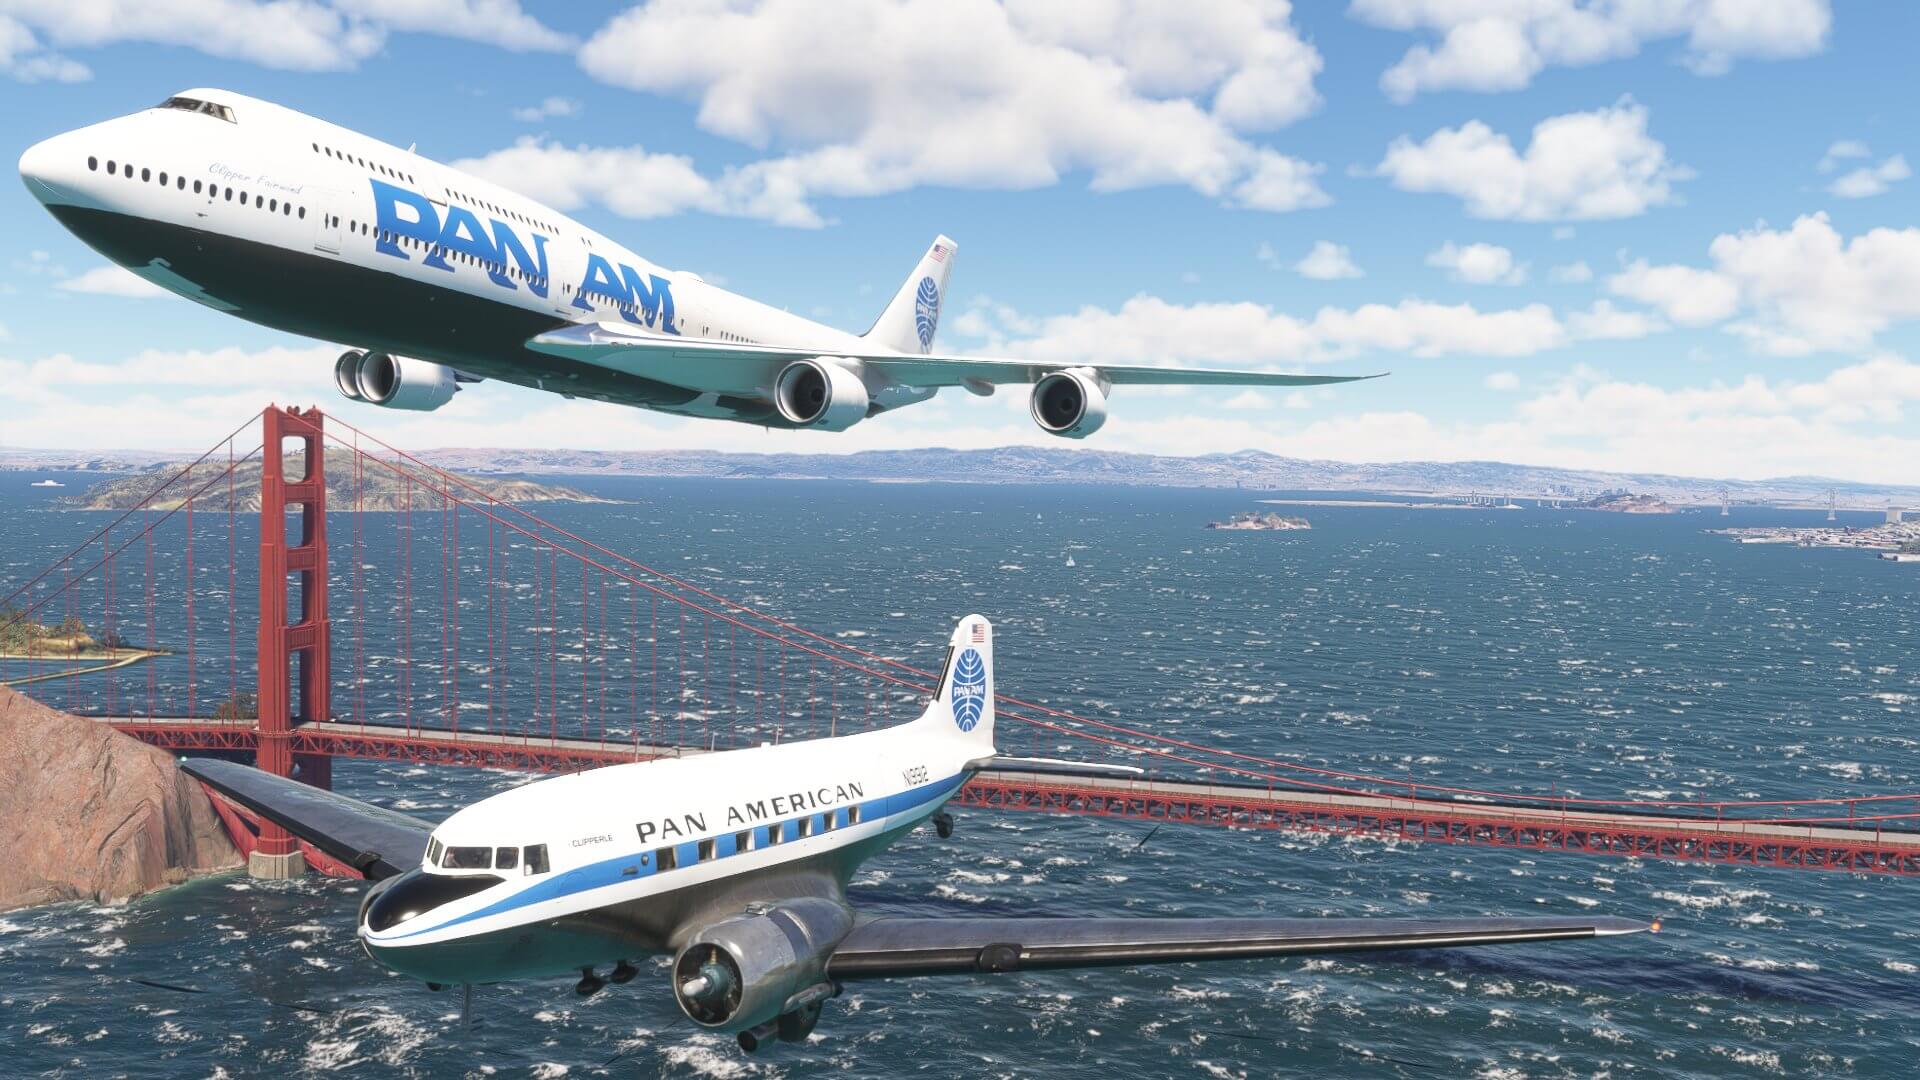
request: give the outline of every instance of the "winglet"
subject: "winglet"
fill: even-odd
[[[942,234],[933,243],[863,339],[885,348],[912,355],[926,355],[931,349],[957,244]]]

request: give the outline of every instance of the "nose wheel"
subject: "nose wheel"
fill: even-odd
[[[943,840],[951,838],[954,830],[954,821],[951,815],[944,812],[933,814],[932,819],[938,837]]]

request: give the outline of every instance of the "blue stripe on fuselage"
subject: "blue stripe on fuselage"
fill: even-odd
[[[566,871],[541,881],[473,912],[453,918],[429,928],[411,931],[385,939],[368,938],[371,945],[384,945],[519,908],[660,874],[651,857],[653,847]],[[860,803],[862,824],[901,814],[950,797],[966,779],[964,773],[940,781],[932,782],[898,793]],[[698,840],[676,846],[680,869],[697,864]],[[784,828],[786,843],[798,839],[798,818],[761,828]],[[756,846],[764,846],[767,837],[760,827],[755,829]]]

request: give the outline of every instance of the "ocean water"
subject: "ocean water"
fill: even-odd
[[[1193,1076],[1622,1077],[1911,1076],[1920,1046],[1920,882],[1841,875],[1126,823],[962,811],[952,841],[917,833],[863,869],[853,895],[871,909],[920,914],[1315,915],[1430,916],[1591,912],[1665,918],[1660,936],[1409,955],[849,984],[808,1044],[748,1057],[681,1019],[656,963],[631,984],[579,1000],[567,980],[476,988],[472,1027],[461,1026],[458,1001],[384,972],[353,944],[358,885],[321,879],[283,885],[210,877],[126,906],[69,905],[0,914],[0,1074],[30,1076]],[[1785,798],[1920,791],[1920,570],[1853,553],[1732,544],[1704,529],[1812,520],[1790,511],[1631,517],[1542,510],[1476,513],[1313,506],[1310,533],[1208,533],[1205,521],[1257,506],[1255,493],[1113,488],[597,479],[578,483],[629,503],[541,508],[617,550],[861,647],[930,667],[954,617],[974,609],[995,618],[1000,689],[1112,723],[1317,765],[1463,786],[1650,798]],[[530,776],[339,761],[336,788],[429,819]],[[0,584],[16,582],[102,522],[98,516],[40,512],[49,494],[8,473],[0,493]],[[225,666],[223,539],[196,539],[198,686],[218,685]],[[367,516],[366,575],[385,574],[395,522]],[[359,707],[388,719],[392,671],[374,662]],[[1022,752],[1085,755],[1056,735],[1007,731]],[[178,655],[146,667],[177,696],[186,667]],[[508,617],[523,631],[543,617],[530,602]],[[150,674],[123,672],[121,693],[138,696]],[[499,690],[524,712],[529,684]],[[551,708],[577,711],[583,701],[560,691]]]

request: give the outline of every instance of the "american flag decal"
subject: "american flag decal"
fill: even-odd
[[[945,245],[939,244],[935,244],[932,249],[930,255],[933,261],[943,263],[949,253],[949,249]]]
[[[971,641],[975,644],[980,644],[984,643],[985,635],[985,624],[976,622],[971,625]]]

